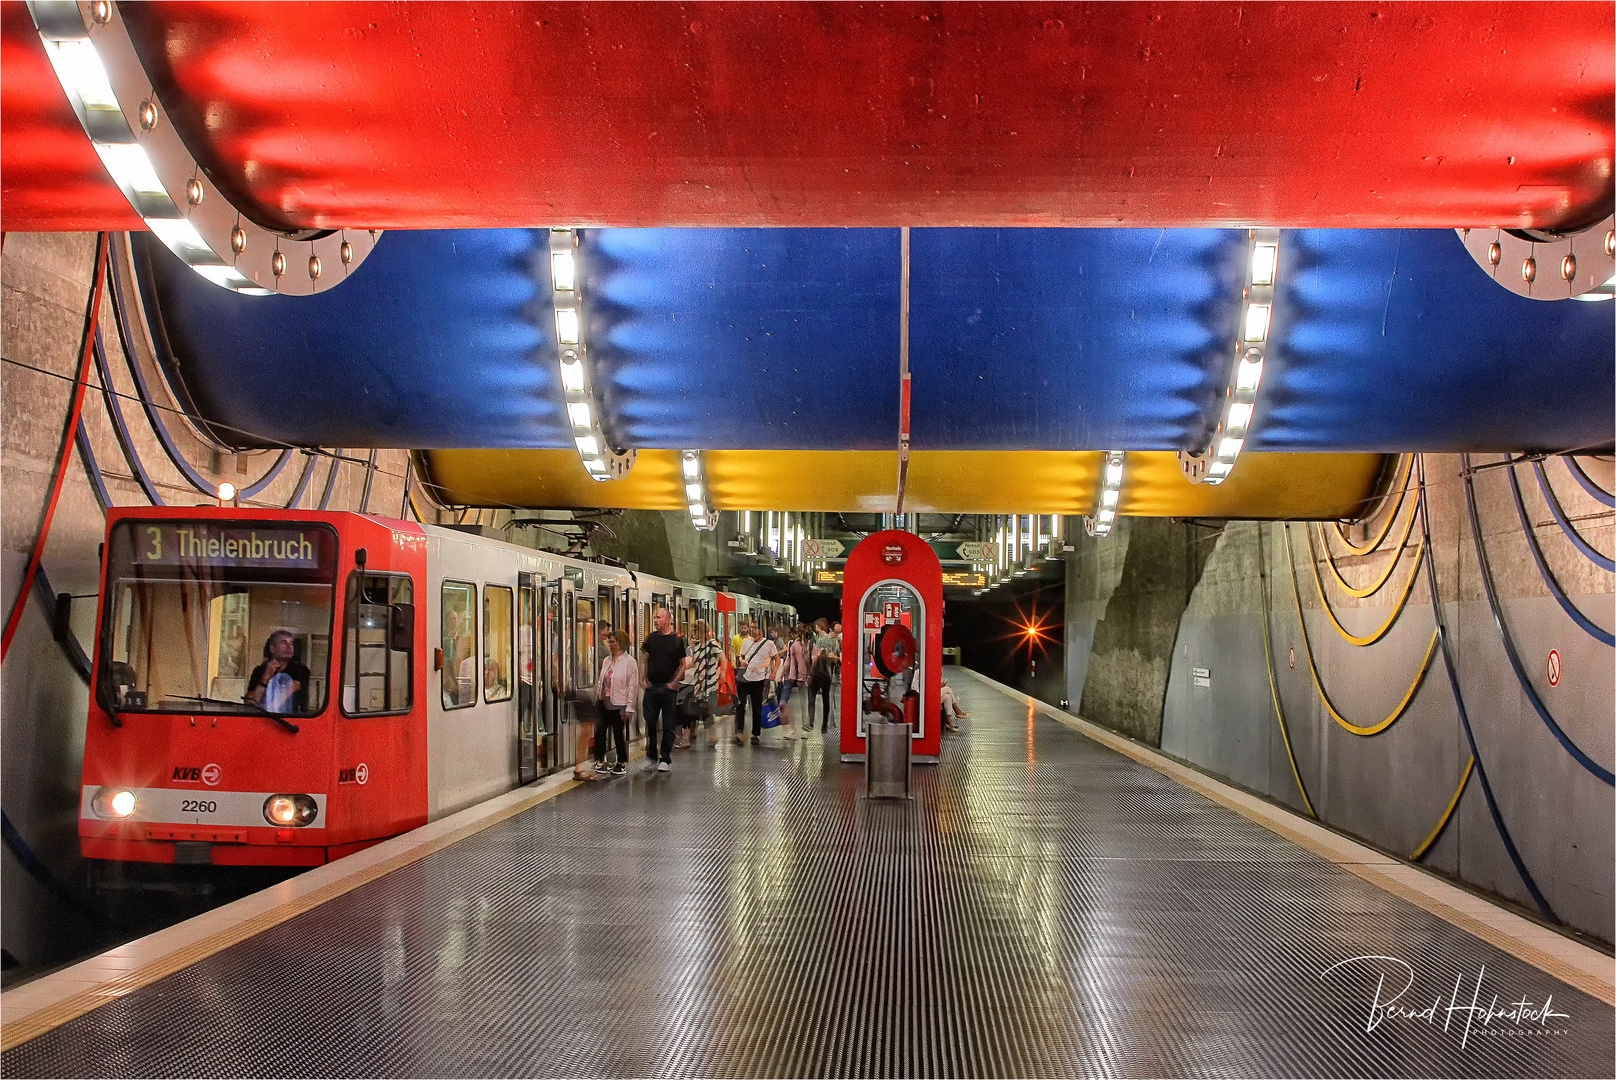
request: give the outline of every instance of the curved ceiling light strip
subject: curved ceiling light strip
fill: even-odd
[[[1243,296],[1234,370],[1223,400],[1220,418],[1209,447],[1196,454],[1180,452],[1178,456],[1187,478],[1193,483],[1221,484],[1231,472],[1248,438],[1268,348],[1276,289],[1280,235],[1280,229],[1252,229],[1249,233],[1248,271]]]
[[[681,453],[681,463],[685,494],[692,525],[700,531],[713,531],[717,525],[717,513],[712,507],[704,472],[704,462],[700,451],[691,450]]]
[[[1616,214],[1591,227],[1572,234],[1523,229],[1456,229],[1471,258],[1499,285],[1520,296],[1540,300],[1608,300],[1616,295]]]
[[[243,215],[211,181],[166,117],[136,52],[118,5],[110,0],[77,3],[66,0],[29,0],[28,7],[53,69],[106,170],[154,235],[172,252],[205,279],[244,295],[311,295],[339,284],[372,250],[379,233],[373,230],[313,230],[286,232],[266,229]]]
[[[1113,526],[1119,504],[1124,472],[1125,452],[1120,450],[1105,451],[1102,463],[1101,481],[1098,487],[1095,513],[1084,517],[1085,527],[1089,535],[1095,537],[1108,536]]]
[[[605,435],[588,365],[581,291],[582,277],[578,263],[578,233],[573,228],[559,227],[550,229],[550,261],[554,315],[560,372],[568,421],[574,443],[589,475],[597,481],[620,479],[627,475],[634,462],[636,451],[615,449]]]

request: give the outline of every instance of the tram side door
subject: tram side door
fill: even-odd
[[[517,724],[517,768],[519,785],[530,783],[538,777],[539,716],[541,688],[537,680],[543,669],[539,654],[542,642],[539,634],[538,583],[536,574],[528,572],[518,572],[517,637],[518,669]]]
[[[541,624],[539,660],[543,674],[538,683],[540,694],[540,728],[537,747],[539,772],[548,774],[559,768],[558,753],[564,688],[565,652],[565,634],[562,613],[561,582],[547,582],[542,586],[540,609]]]

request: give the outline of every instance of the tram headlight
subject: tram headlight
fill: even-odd
[[[266,799],[263,812],[266,819],[270,824],[279,827],[304,827],[313,822],[318,813],[318,805],[313,797],[305,794],[275,794]]]
[[[97,792],[92,801],[93,812],[98,816],[105,819],[124,819],[132,815],[136,807],[136,797],[130,789],[111,787],[103,787]]]

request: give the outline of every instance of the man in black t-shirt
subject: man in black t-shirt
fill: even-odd
[[[256,667],[251,674],[244,700],[274,713],[305,713],[308,707],[309,668],[294,659],[295,643],[293,633],[287,629],[278,629],[271,634],[264,647],[264,662]],[[285,674],[291,682],[291,694],[271,693],[276,676]]]
[[[690,661],[686,640],[672,633],[670,613],[664,607],[655,613],[655,630],[642,643],[640,669],[642,687],[644,691],[642,714],[646,725],[646,749],[649,767],[664,772],[671,770],[671,757],[677,724],[677,692]],[[658,743],[659,720],[661,729],[660,747]]]

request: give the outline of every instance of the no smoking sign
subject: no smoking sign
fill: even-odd
[[[1548,681],[1551,686],[1557,686],[1561,676],[1561,657],[1557,650],[1550,650],[1548,655],[1547,668]]]

